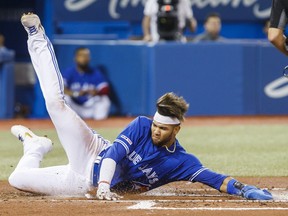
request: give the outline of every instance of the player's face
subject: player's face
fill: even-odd
[[[152,122],[151,131],[151,136],[153,144],[159,146],[165,146],[163,145],[169,146],[174,143],[176,135],[178,132],[180,128],[180,126],[178,125],[172,125],[162,124],[155,121]]]
[[[205,28],[208,33],[209,31],[209,33],[214,35],[218,35],[221,29],[221,22],[220,18],[216,17],[210,17],[205,24]]]
[[[82,49],[78,51],[75,57],[75,60],[78,66],[79,65],[81,67],[85,67],[89,65],[90,61],[90,51],[87,49]]]

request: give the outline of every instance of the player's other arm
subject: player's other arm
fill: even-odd
[[[98,187],[96,196],[98,199],[105,200],[116,200],[120,198],[122,198],[115,193],[112,193],[110,190],[111,185],[114,174],[115,174],[116,168],[117,163],[121,160],[126,156],[126,150],[123,146],[118,143],[114,143],[107,152],[101,164],[98,183]]]
[[[286,36],[284,34],[283,29],[278,28],[274,28],[270,27],[268,31],[268,40],[279,50],[283,53],[288,56],[288,48],[287,44],[288,42]]]
[[[270,200],[274,198],[269,191],[260,189],[252,185],[247,185],[240,182],[233,178],[213,171],[203,166],[199,160],[194,155],[189,155],[182,167],[187,167],[187,175],[186,179],[193,182],[199,182],[207,185],[219,191],[227,193],[233,195],[241,196],[247,199],[260,200]],[[193,166],[190,165],[193,164]]]
[[[110,90],[108,82],[104,82],[100,83],[100,84],[95,87],[97,88],[89,89],[87,90],[86,93],[92,96],[97,96],[97,95],[101,96],[105,95],[109,95]]]
[[[102,163],[100,171],[100,175],[99,179],[97,192],[96,196],[98,199],[105,200],[118,200],[116,199],[122,198],[120,196],[115,193],[113,193],[110,191],[110,187],[116,168],[116,162],[114,159],[110,158],[105,158]]]
[[[258,188],[253,185],[247,185],[242,183],[231,177],[227,177],[223,182],[220,188],[220,191],[223,192],[233,195],[239,195],[243,197],[244,198],[251,200],[273,200],[273,197],[271,193],[267,190]]]
[[[287,16],[284,2],[286,2],[286,0],[272,0],[272,5],[270,17],[270,25],[268,31],[268,40],[279,50],[286,55],[288,55],[288,50],[286,42],[286,36],[284,35],[284,31],[287,21]]]
[[[197,28],[197,22],[195,18],[193,17],[189,19],[188,20],[188,26],[191,32],[195,32]]]
[[[103,159],[100,169],[97,194],[96,195],[98,199],[115,200],[121,198],[117,194],[110,192],[110,188],[116,169],[116,165],[124,159],[134,148],[138,140],[141,129],[140,122],[141,118],[139,116],[127,126],[116,139],[113,144],[108,150]]]
[[[143,39],[145,41],[151,41],[152,39],[150,31],[150,27],[151,17],[146,15],[145,15],[142,21],[142,26],[143,36],[144,34]]]
[[[80,95],[79,91],[73,91],[70,89],[71,79],[71,75],[69,75],[73,72],[71,72],[71,68],[69,68],[65,70],[62,73],[63,80],[64,82],[64,94],[69,96],[72,97],[76,98],[76,97],[80,96]]]
[[[72,97],[76,97],[80,95],[77,93],[75,93],[67,87],[64,87],[64,94]]]
[[[189,1],[186,0],[181,3],[184,5],[185,11],[186,24],[187,26],[191,32],[195,32],[197,28],[197,21],[194,16],[193,11],[189,2]]]

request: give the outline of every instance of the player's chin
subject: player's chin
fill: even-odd
[[[160,139],[153,137],[152,136],[152,141],[154,145],[159,146],[161,143]]]

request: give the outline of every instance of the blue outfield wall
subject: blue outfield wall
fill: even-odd
[[[191,43],[184,44],[172,42],[168,43],[148,44],[141,42],[115,41],[70,40],[56,39],[54,45],[61,71],[73,63],[73,52],[76,47],[86,45],[92,50],[92,62],[96,65],[103,65],[110,81],[117,99],[121,115],[153,115],[155,111],[155,103],[158,97],[167,92],[172,91],[183,96],[191,104],[187,116],[200,115],[247,115],[270,114],[288,114],[288,90],[287,86],[288,80],[282,76],[282,70],[287,63],[287,58],[265,41],[230,41],[223,43]]]
[[[0,64],[0,119],[12,118],[14,114],[14,62],[10,62],[6,63]]]

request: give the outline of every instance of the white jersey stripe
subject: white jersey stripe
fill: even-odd
[[[115,142],[117,142],[123,146],[125,148],[127,156],[130,152],[130,151],[126,143],[119,139],[116,139]]]
[[[208,169],[209,168],[204,167],[200,169],[195,173],[193,174],[189,180],[192,182],[193,182],[193,181],[199,174]]]

